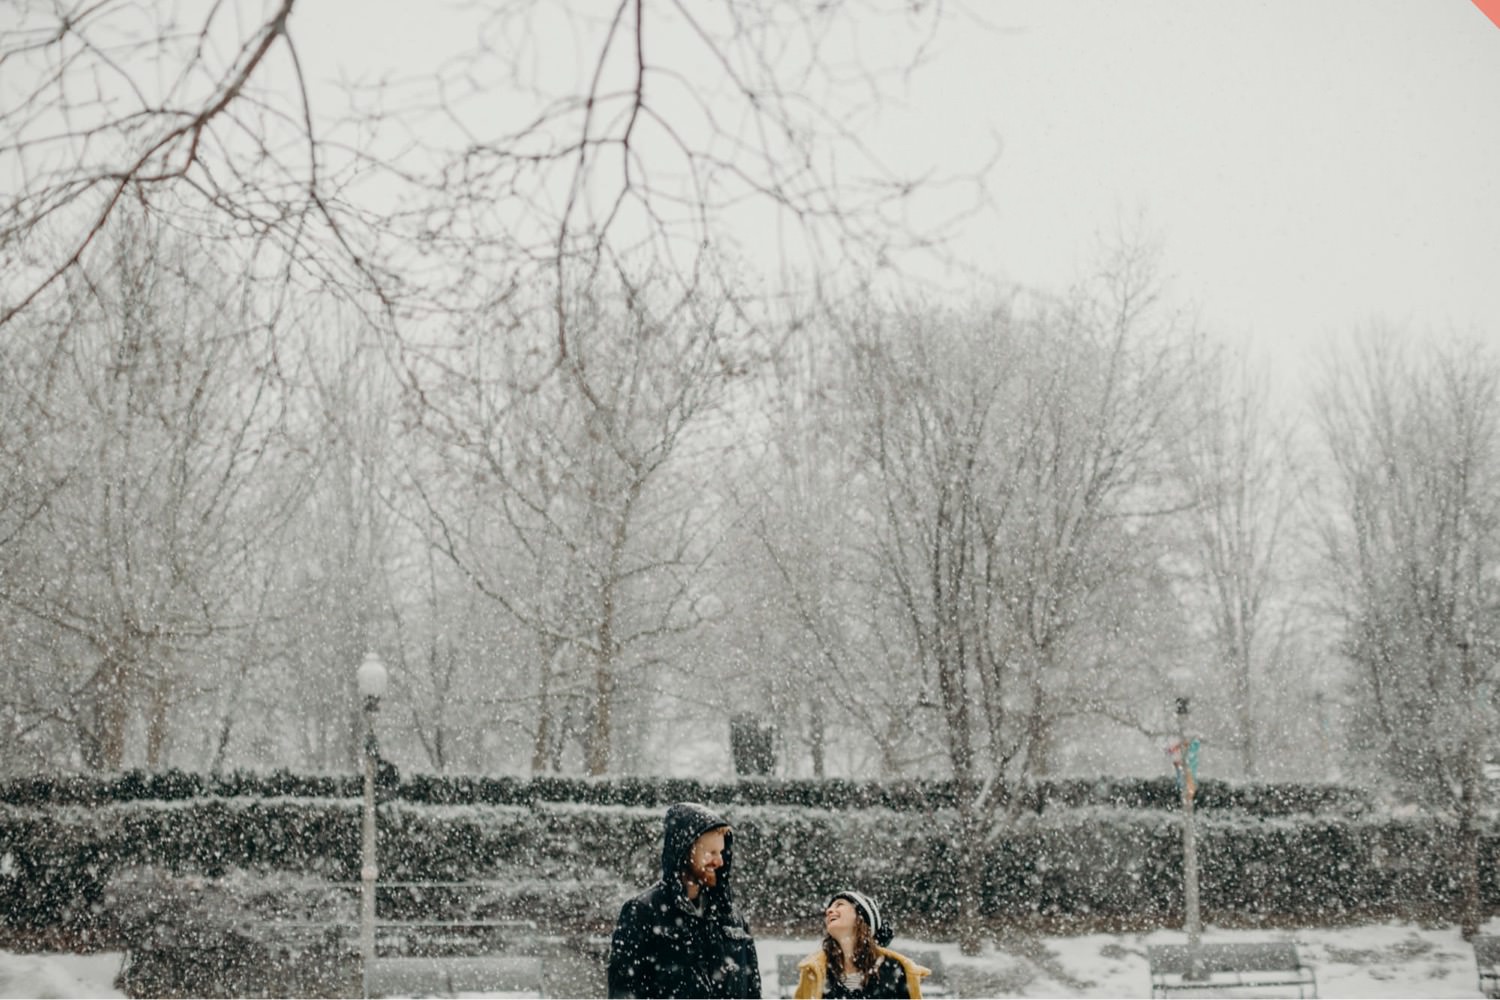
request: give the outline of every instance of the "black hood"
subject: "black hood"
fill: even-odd
[[[681,802],[670,806],[665,817],[661,858],[662,880],[670,885],[678,885],[680,873],[685,870],[692,845],[702,834],[715,829],[729,827],[728,821],[702,804],[691,802]],[[719,887],[725,886],[732,870],[732,832],[726,829],[724,849],[722,853],[723,863],[718,872]]]

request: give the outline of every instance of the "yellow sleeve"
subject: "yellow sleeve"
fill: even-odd
[[[793,995],[794,1000],[821,1000],[823,989],[824,976],[819,959],[821,955],[809,956],[810,960],[804,960],[804,964],[799,964],[799,980],[796,990]]]

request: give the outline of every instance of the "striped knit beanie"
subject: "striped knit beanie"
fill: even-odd
[[[878,905],[871,897],[854,890],[842,890],[830,896],[825,904],[825,910],[834,900],[843,899],[851,903],[858,914],[870,928],[875,939],[882,947],[887,946],[893,937],[893,931],[889,924],[882,920]]]

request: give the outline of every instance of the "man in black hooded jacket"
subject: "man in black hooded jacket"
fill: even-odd
[[[760,998],[761,985],[757,953],[747,922],[735,911],[730,884],[733,833],[727,821],[701,804],[686,802],[672,805],[665,815],[660,881],[623,906],[612,937],[608,973],[610,998]]]

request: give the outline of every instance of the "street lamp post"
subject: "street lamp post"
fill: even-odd
[[[1461,684],[1466,710],[1463,715],[1460,748],[1460,793],[1458,829],[1461,866],[1461,886],[1459,911],[1461,934],[1465,941],[1472,941],[1478,933],[1481,924],[1478,851],[1479,846],[1478,811],[1482,777],[1481,752],[1481,739],[1477,723],[1477,706],[1482,703],[1480,679],[1473,654],[1473,621],[1471,617],[1466,623],[1464,633],[1459,642]]]
[[[376,854],[375,782],[378,755],[375,734],[375,717],[388,682],[388,673],[379,656],[369,651],[357,672],[358,689],[362,699],[365,734],[363,754],[364,773],[363,792],[363,819],[361,865],[361,919],[360,928],[362,996],[368,998],[370,994],[370,973],[375,951],[375,891],[378,872]]]
[[[1184,695],[1176,699],[1176,712],[1180,761],[1183,811],[1184,889],[1185,921],[1191,960],[1195,962],[1201,938],[1201,921],[1199,903],[1199,883],[1194,816],[1195,780],[1194,773],[1196,752],[1188,738],[1189,698]]]

